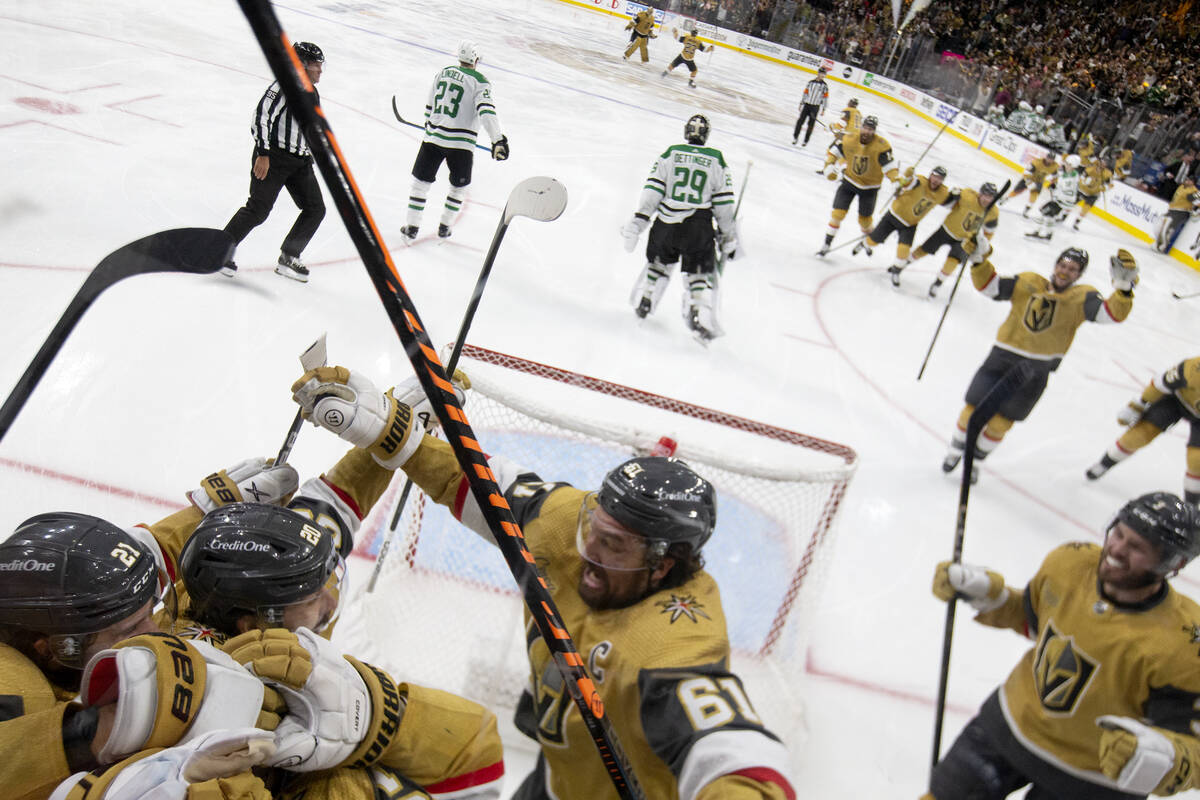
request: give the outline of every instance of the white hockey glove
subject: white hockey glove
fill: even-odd
[[[1128,427],[1137,423],[1140,419],[1146,408],[1140,397],[1128,402],[1125,406],[1121,408],[1117,415],[1117,419],[1120,425]]]
[[[343,367],[320,367],[308,371],[292,385],[293,398],[309,421],[334,433],[355,446],[368,451],[376,462],[388,469],[399,469],[415,452],[422,438],[421,430],[414,432],[412,408],[397,400],[390,390],[386,394],[379,391],[370,380]]]
[[[184,640],[168,634],[155,633],[136,636],[94,656],[86,666],[82,678],[80,700],[86,707],[117,703],[113,729],[99,755],[100,764],[111,763],[144,749],[185,744],[205,733],[226,728],[255,727],[264,696],[263,685],[227,655],[205,643]]]
[[[964,250],[969,243],[973,243],[968,255],[968,264],[972,266],[983,263],[989,257],[992,252],[992,247],[990,241],[981,228],[976,234],[972,240],[967,240],[964,244]]]
[[[933,581],[932,592],[939,600],[948,601],[956,596],[965,600],[981,614],[1002,606],[1008,598],[1009,593],[1002,576],[998,573],[982,567],[948,561],[943,561],[937,565]]]
[[[898,187],[902,189],[910,185],[914,178],[915,170],[915,166],[908,166],[904,171],[902,175],[897,181]]]
[[[292,633],[285,630],[252,631],[228,641],[224,648],[282,697],[286,710],[274,732],[277,752],[264,763],[304,773],[347,765],[368,766],[384,754],[399,725],[405,705],[389,675],[344,655],[335,645],[304,627]]]
[[[415,375],[397,384],[390,391],[397,401],[410,407],[414,415],[428,431],[436,427],[441,423],[432,409],[432,405]],[[465,391],[471,387],[469,378],[463,370],[456,369],[452,381],[456,397],[460,405],[464,404],[466,399]]]
[[[1174,733],[1146,725],[1132,718],[1110,715],[1098,717],[1097,722],[1104,730],[1101,735],[1099,754],[1101,769],[1105,775],[1116,781],[1119,789],[1138,795],[1155,794],[1172,794],[1185,786],[1191,772],[1190,759],[1180,756],[1172,740]]]
[[[252,502],[279,505],[298,489],[299,481],[298,471],[289,464],[274,466],[273,459],[261,458],[250,458],[231,467],[211,474],[203,479],[199,488],[187,493],[189,501],[205,514],[229,503]]]
[[[238,728],[207,733],[187,744],[156,751],[138,760],[124,762],[98,775],[78,772],[58,787],[48,800],[223,800],[270,800],[271,795],[261,780],[248,770],[259,765],[274,751],[273,734],[254,728]]]
[[[1114,289],[1129,292],[1136,286],[1139,280],[1139,269],[1133,256],[1124,248],[1118,250],[1116,254],[1110,258],[1110,277]]]
[[[626,251],[632,253],[636,248],[641,233],[645,230],[649,223],[649,219],[636,214],[623,225],[620,231],[624,239],[624,247]]]
[[[729,230],[720,234],[719,240],[719,244],[722,255],[729,260],[733,260],[736,258],[740,248],[740,237],[736,222],[731,225]]]

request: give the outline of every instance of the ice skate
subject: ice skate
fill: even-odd
[[[650,297],[642,297],[635,309],[635,314],[639,319],[643,319],[647,317],[651,310],[652,305]]]
[[[444,224],[439,224],[437,233],[438,237],[443,239],[451,237],[451,228]]]
[[[406,246],[411,245],[415,240],[419,230],[418,226],[406,225],[401,228],[400,232],[402,236],[402,243]]]
[[[235,262],[231,259],[223,264],[220,270],[221,274],[227,277],[233,277],[236,275],[238,268]]]
[[[901,275],[902,269],[893,264],[887,270],[891,283],[894,288],[900,288],[901,282]]]
[[[830,248],[828,243],[824,243],[819,249],[816,253],[817,256],[823,257],[828,254]]]
[[[1116,462],[1106,454],[1102,458],[1087,469],[1085,473],[1088,480],[1096,480],[1105,474]]]
[[[943,283],[943,282],[940,276],[933,281],[928,290],[928,296],[932,299],[936,298],[939,290]]]
[[[278,259],[275,273],[300,282],[307,282],[309,277],[309,270],[298,258],[281,253]]]
[[[961,450],[953,449],[945,456],[941,466],[943,472],[948,473],[953,472],[957,467],[961,461],[963,453]]]

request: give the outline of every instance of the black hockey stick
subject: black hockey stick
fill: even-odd
[[[324,333],[298,357],[304,372],[326,365],[327,361],[326,334]],[[274,464],[279,465],[285,463],[290,455],[303,422],[302,410],[298,410],[289,429],[284,442],[275,459]]]
[[[1177,292],[1173,291],[1172,294],[1173,298],[1178,300],[1195,298],[1196,297],[1200,297],[1200,292],[1181,294]]]
[[[501,242],[512,220],[519,215],[542,221],[552,221],[558,218],[565,208],[567,200],[566,188],[558,181],[548,177],[534,177],[521,182],[511,192],[492,240],[458,333],[452,353],[446,365],[446,374],[453,376],[498,251]],[[372,593],[395,536],[395,532],[413,486],[413,480],[407,478],[376,558],[376,563],[366,591]]]
[[[410,121],[403,118],[398,109],[397,102],[394,94],[391,102],[394,115],[399,122],[405,125],[425,131],[425,125]],[[490,153],[492,148],[486,145],[476,142],[474,146],[478,149],[480,149]]]
[[[937,340],[963,275],[968,268],[969,259],[961,264],[950,294],[947,300],[928,349],[918,373],[917,380],[921,380],[924,371],[928,363]],[[1007,193],[1011,185],[1011,179],[1009,179],[984,210],[983,217],[986,221],[987,212],[996,204],[998,199]]]
[[[74,297],[0,409],[0,441],[4,437],[38,383],[84,313],[103,291],[123,279],[135,275],[158,272],[177,272],[203,274],[215,273],[232,255],[235,245],[231,237],[222,230],[203,228],[180,228],[155,233],[126,245],[109,254],[92,271]]]
[[[543,580],[539,577],[521,531],[488,466],[487,459],[470,426],[410,296],[342,156],[340,148],[301,65],[268,0],[238,0],[294,117],[299,121],[316,163],[419,381],[438,418],[484,518],[517,583],[532,618],[564,679],[564,687],[575,703],[619,797],[625,800],[643,800],[644,793],[617,738],[600,696]]]
[[[962,461],[962,472],[952,559],[953,563],[961,563],[968,503],[975,457],[975,442],[987,423],[999,410],[1033,375],[1033,368],[1023,360],[1008,370],[974,410],[968,420],[966,434],[966,445]],[[935,720],[931,770],[940,760],[941,737],[943,728],[950,656],[957,597],[952,597],[947,604],[939,680],[938,695],[935,708]]]

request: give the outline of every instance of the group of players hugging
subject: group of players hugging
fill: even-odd
[[[1024,589],[1009,588],[1000,574],[982,567],[944,561],[936,568],[932,592],[941,600],[966,599],[978,612],[979,623],[1014,629],[1035,643],[935,767],[926,799],[1003,798],[1029,785],[1030,798],[1129,798],[1171,794],[1200,785],[1200,675],[1195,662],[1200,641],[1200,605],[1170,588],[1167,580],[1200,552],[1200,357],[1170,367],[1117,414],[1127,430],[1085,475],[1092,481],[1183,418],[1191,423],[1183,497],[1157,491],[1128,501],[1109,521],[1102,546],[1077,542],[1054,549]],[[853,98],[831,130],[836,136],[819,171],[839,183],[820,256],[827,255],[853,200],[857,200],[861,237],[852,252],[868,254],[894,232],[898,234],[897,259],[887,270],[895,287],[906,265],[947,245],[951,251],[927,293],[932,296],[964,260],[977,291],[1011,306],[990,353],[972,379],[942,467],[948,473],[957,469],[968,446],[973,448],[972,484],[978,480],[978,467],[1014,424],[1028,417],[1083,322],[1120,323],[1130,314],[1140,271],[1132,254],[1122,247],[1110,256],[1110,295],[1079,282],[1091,259],[1085,249],[1070,245],[1057,256],[1049,278],[1031,270],[1002,277],[991,262],[999,204],[1028,190],[1027,218],[1044,186],[1050,195],[1029,238],[1049,242],[1055,229],[1082,200],[1074,231],[1112,180],[1128,173],[1133,155],[1124,149],[1106,163],[1090,139],[1060,161],[1051,153],[1032,162],[1007,197],[993,184],[950,190],[942,165],[918,175],[912,165],[901,171],[873,116],[862,117]],[[1019,364],[1025,376],[973,440],[966,442],[967,423],[977,406]],[[1193,181],[1182,182],[1157,241],[1161,252],[1200,199]],[[796,144],[804,121],[824,112],[823,73],[807,84],[792,142]],[[950,209],[940,227],[913,251],[916,224],[937,205]],[[896,188],[881,222],[873,223],[876,197],[886,177]]]
[[[412,377],[384,393],[367,377],[344,367],[319,367],[296,379],[291,392],[305,418],[353,446],[326,473],[303,482],[292,466],[257,457],[209,475],[188,496],[188,507],[154,524],[128,527],[80,512],[48,512],[27,519],[0,546],[0,787],[17,800],[386,800],[394,798],[496,798],[504,778],[503,749],[493,713],[482,705],[366,663],[330,640],[347,593],[346,562],[360,524],[400,470],[472,532],[495,542],[460,466],[447,443],[425,432],[428,401]],[[1105,528],[1103,546],[1073,542],[1053,550],[1023,590],[986,568],[945,561],[934,569],[934,595],[968,600],[983,624],[1012,628],[1035,643],[937,765],[927,798],[1000,798],[1032,783],[1031,798],[1137,798],[1200,787],[1200,669],[1200,606],[1171,588],[1168,580],[1200,552],[1200,357],[1167,369],[1119,414],[1128,430],[1087,474],[1095,478],[1182,418],[1192,423],[1184,499],[1159,491],[1125,502]],[[602,697],[612,725],[647,798],[791,800],[799,796],[787,747],[761,721],[734,671],[718,587],[704,568],[703,549],[717,527],[717,489],[680,459],[644,455],[614,466],[595,490],[573,487],[495,454],[489,465]],[[1131,311],[1139,267],[1124,248],[1110,258],[1112,294],[1078,283],[1090,259],[1078,246],[1062,251],[1049,278],[1031,271],[1001,277],[990,261],[998,191],[993,185],[950,190],[945,168],[900,171],[874,117],[860,118],[853,102],[824,171],[839,182],[823,254],[856,197],[866,253],[896,231],[900,240],[892,280],[912,261],[949,245],[944,276],[965,260],[977,290],[1012,307],[992,351],[972,381],[943,469],[953,471],[969,445],[980,462],[1031,411],[1083,322],[1120,323]],[[707,146],[710,122],[699,113],[685,121],[684,140],[657,157],[623,235],[630,250],[649,226],[646,261],[630,300],[639,318],[653,312],[677,262],[687,276],[683,318],[703,342],[719,334],[714,300],[722,262],[738,251],[733,181],[721,150]],[[515,724],[540,745],[537,763],[512,794],[520,800],[608,800],[617,794],[549,651],[527,616],[530,672]],[[1015,362],[1032,374],[988,422],[976,442],[965,441],[966,419]],[[939,230],[911,253],[916,224],[936,205],[951,209]],[[872,225],[875,196],[885,176],[897,184],[897,194],[880,224]],[[1026,172],[1031,207],[1052,165],[1046,160]],[[642,40],[653,34],[640,13],[631,25]],[[1068,159],[1051,192],[1058,185],[1078,167]],[[455,375],[459,391],[469,391],[469,376]]]

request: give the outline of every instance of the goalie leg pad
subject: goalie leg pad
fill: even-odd
[[[688,276],[688,289],[683,298],[682,314],[686,323],[691,323],[693,316],[702,328],[715,336],[721,335],[723,332],[717,320],[717,279],[715,274],[694,274]]]
[[[631,305],[636,308],[644,297],[650,300],[650,312],[653,312],[664,294],[677,265],[674,263],[665,265],[656,261],[647,263],[633,288],[630,298]]]

